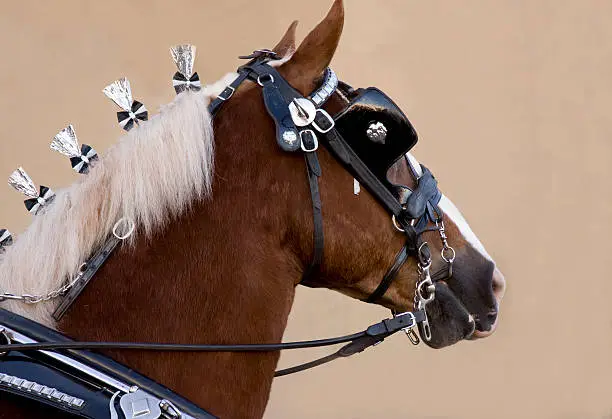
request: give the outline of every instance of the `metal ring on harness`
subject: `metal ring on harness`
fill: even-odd
[[[446,262],[450,264],[454,262],[456,255],[456,253],[453,247],[449,246],[442,248],[441,254],[441,258]],[[448,251],[448,255],[447,257],[447,253]]]
[[[434,300],[435,296],[435,285],[431,281],[432,280],[427,280],[420,282],[417,288],[417,293],[422,302],[426,304]]]
[[[124,240],[131,236],[135,229],[135,224],[130,218],[122,217],[114,226],[112,232],[115,237],[120,240]],[[119,233],[119,228],[123,226],[127,222],[127,231],[122,234]]]
[[[391,218],[392,220],[393,226],[400,232],[405,233],[405,230],[402,228],[401,227],[397,221],[397,220],[394,214]],[[410,225],[414,227],[414,226],[417,220],[413,219],[410,221]]]
[[[274,83],[274,78],[272,74],[262,74],[257,77],[257,83],[261,86],[263,87],[264,86],[264,82],[267,82]]]

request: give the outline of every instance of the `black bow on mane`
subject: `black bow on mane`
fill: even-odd
[[[118,121],[120,125],[124,130],[128,131],[133,128],[134,124],[138,122],[138,120],[144,121],[148,120],[148,112],[145,106],[141,102],[134,100],[131,107],[131,111],[121,111],[117,112]]]

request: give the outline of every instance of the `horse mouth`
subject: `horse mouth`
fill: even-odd
[[[467,339],[472,340],[476,340],[488,337],[492,335],[496,330],[499,322],[499,317],[497,317],[494,323],[491,325],[489,330],[483,331],[476,329],[474,331],[470,337]]]
[[[476,330],[475,316],[471,314],[462,301],[450,288],[444,281],[439,281],[435,284],[436,290],[436,297],[431,303],[427,305],[427,313],[430,324],[432,337],[430,341],[424,340],[427,345],[433,348],[439,349],[456,343],[462,340],[471,340],[485,337],[493,333],[494,328],[487,332],[483,332]]]

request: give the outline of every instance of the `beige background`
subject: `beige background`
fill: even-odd
[[[341,78],[357,86],[377,85],[397,100],[416,126],[421,139],[414,153],[434,171],[445,191],[455,200],[507,276],[508,287],[499,330],[491,339],[435,351],[422,346],[412,347],[402,335],[360,356],[275,382],[266,417],[275,418],[611,418],[612,322],[610,265],[612,125],[612,1],[549,0],[487,1],[346,0],[347,16],[344,37],[333,65]],[[22,164],[37,182],[58,188],[76,179],[66,159],[47,149],[51,137],[69,122],[75,124],[80,139],[103,151],[122,134],[115,121],[115,107],[99,91],[109,82],[125,74],[131,79],[134,93],[152,111],[175,96],[169,81],[174,69],[166,48],[182,41],[198,45],[197,69],[203,80],[213,81],[238,65],[236,55],[274,44],[292,19],[301,19],[300,36],[324,15],[331,0],[193,1],[2,1],[0,19],[0,175],[5,176]],[[310,338],[351,332],[380,319],[386,312],[326,291],[300,290],[285,339]],[[0,188],[0,223],[17,232],[30,222],[18,194],[7,187]],[[288,354],[281,364],[305,360],[320,353],[314,351]]]

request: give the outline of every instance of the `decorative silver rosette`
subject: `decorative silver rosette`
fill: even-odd
[[[384,144],[386,139],[387,133],[387,129],[383,123],[377,121],[371,123],[368,128],[366,134],[370,140],[377,143]]]
[[[53,201],[55,194],[50,188],[41,185],[38,191],[34,183],[22,167],[20,167],[12,173],[8,181],[9,185],[30,198],[25,200],[24,203],[29,212],[36,215],[46,206]]]
[[[178,69],[178,70],[173,77],[173,86],[177,94],[187,90],[194,90],[196,91],[201,89],[201,83],[197,72],[193,73],[193,68],[195,57],[196,47],[187,43],[182,45],[178,45],[170,48],[171,55]]]
[[[73,125],[69,125],[63,129],[56,135],[51,143],[50,148],[70,158],[70,161],[73,169],[78,173],[84,174],[88,173],[91,165],[94,161],[98,160],[98,155],[92,147],[86,144],[79,147],[78,141]]]
[[[146,121],[148,118],[148,113],[146,107],[140,102],[133,100],[129,79],[124,77],[112,83],[103,89],[103,93],[120,107],[124,110],[117,113],[117,116],[119,124],[124,130],[128,131],[141,121]]]

